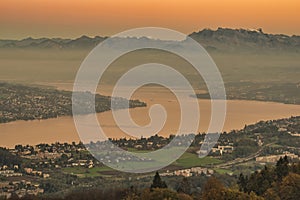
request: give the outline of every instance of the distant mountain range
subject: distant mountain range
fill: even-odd
[[[300,52],[300,36],[289,36],[282,34],[268,34],[263,32],[262,29],[255,30],[243,29],[218,28],[217,30],[204,29],[204,30],[190,34],[189,36],[200,43],[209,50],[209,49],[232,50],[268,50],[287,50],[291,51]]]
[[[209,51],[221,51],[219,52],[230,51],[268,51],[272,50],[279,51],[300,52],[300,36],[289,36],[281,34],[269,34],[265,33],[260,29],[256,30],[240,29],[218,28],[217,30],[206,29],[190,34],[189,36],[201,44]],[[45,49],[91,49],[107,38],[97,36],[93,38],[86,36],[82,36],[82,37],[75,39],[47,38],[42,38],[34,39],[30,37],[22,40],[0,40],[0,48],[22,48]],[[144,38],[136,39],[137,40],[146,39]],[[121,38],[124,40],[127,38]]]
[[[41,38],[35,39],[30,37],[25,39],[19,40],[0,40],[0,48],[46,48],[67,49],[86,48],[90,48],[94,47],[106,38],[97,36],[93,38],[91,38],[87,36],[81,36],[80,38],[72,39],[50,38]]]

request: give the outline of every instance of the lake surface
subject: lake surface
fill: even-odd
[[[0,146],[13,147],[17,144],[31,144],[59,142],[68,142],[79,141],[79,137],[76,130],[72,117],[60,117],[53,119],[29,121],[17,121],[4,124],[0,124]],[[229,131],[235,129],[239,129],[243,128],[245,124],[252,124],[262,120],[267,120],[283,118],[300,115],[300,105],[290,105],[278,103],[253,101],[229,100],[227,103],[227,115],[223,131]],[[133,119],[137,124],[142,126],[147,125],[150,121],[148,112],[151,105],[160,104],[164,107],[167,113],[167,119],[165,124],[159,134],[165,136],[176,133],[178,129],[180,120],[180,112],[179,105],[173,94],[164,88],[156,87],[140,88],[134,95],[133,98],[146,102],[148,106],[144,108],[138,108],[130,109],[130,113]],[[115,123],[111,111],[97,114],[98,120],[107,136],[113,138],[128,137]],[[200,107],[200,116],[199,132],[206,132],[210,121],[210,100],[198,100]],[[58,89],[70,89],[70,86],[60,85]],[[104,89],[101,93],[109,96],[109,91]],[[145,136],[142,132],[139,136]]]

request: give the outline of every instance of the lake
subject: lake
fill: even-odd
[[[29,121],[17,121],[4,124],[0,124],[0,146],[7,147],[13,147],[17,144],[31,144],[61,142],[67,142],[80,141],[72,117],[60,117],[52,119]],[[300,105],[289,105],[280,103],[255,101],[227,100],[227,115],[223,131],[229,131],[235,129],[239,129],[243,128],[245,124],[252,124],[262,120],[267,120],[283,118],[300,115]],[[160,104],[164,106],[168,116],[165,124],[159,134],[165,136],[176,133],[180,120],[180,112],[179,105],[173,94],[164,88],[158,87],[143,87],[136,92],[133,96],[134,99],[138,99],[147,103],[148,107],[130,109],[130,113],[134,121],[139,125],[145,125],[149,123],[150,119],[148,113],[150,106],[156,104]],[[98,120],[107,136],[113,138],[130,137],[120,130],[113,120],[112,111],[97,114]],[[202,100],[198,100],[200,107],[200,116],[199,132],[206,132],[210,119],[210,100]],[[61,89],[70,89],[71,85],[54,85]],[[99,91],[104,95],[109,95],[109,89],[105,88]],[[143,136],[142,132],[139,136]]]

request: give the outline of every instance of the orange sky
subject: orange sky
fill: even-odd
[[[264,32],[294,34],[300,35],[300,0],[0,0],[0,38],[22,38],[30,36],[35,37],[63,37],[71,38],[78,37],[84,34],[89,36],[102,35],[102,36],[114,34],[127,29],[146,26],[156,26],[170,28],[186,33],[190,33],[207,27],[214,29],[218,27],[243,28],[263,28]]]

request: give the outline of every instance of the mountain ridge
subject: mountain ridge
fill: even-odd
[[[300,36],[294,35],[290,36],[282,34],[272,34],[264,33],[262,29],[242,29],[220,28],[214,30],[206,28],[197,32],[194,32],[188,35],[205,47],[208,51],[235,51],[268,50],[300,52]],[[0,49],[12,48],[55,49],[91,49],[93,48],[108,37],[94,36],[96,37],[89,37],[85,35],[74,39],[52,38],[35,38],[30,37],[19,40],[0,40]],[[128,38],[138,40],[143,38]],[[127,37],[122,39],[128,39]]]
[[[264,33],[262,29],[256,29],[258,30],[250,29],[237,29],[221,28],[216,29],[218,30],[204,29],[198,32],[195,32],[189,35],[192,38],[203,45],[209,45],[221,47],[225,48],[231,47],[237,49],[246,48],[247,50],[261,48],[266,49],[289,50],[298,50],[299,52],[300,46],[300,36],[290,36],[282,34],[270,34]],[[226,50],[232,50],[231,48]]]

